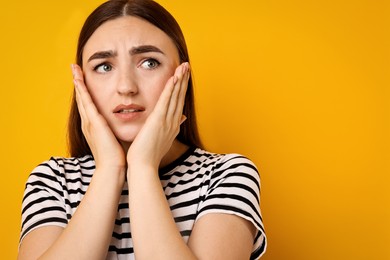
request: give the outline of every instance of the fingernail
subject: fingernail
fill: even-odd
[[[78,85],[76,79],[74,79],[73,82],[74,86],[77,87]]]
[[[176,84],[178,79],[177,80],[177,76],[174,76],[173,79],[173,84],[175,85]]]

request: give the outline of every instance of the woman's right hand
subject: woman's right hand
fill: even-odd
[[[122,147],[116,138],[104,117],[99,113],[91,97],[85,84],[82,69],[77,64],[72,64],[73,81],[75,86],[77,106],[81,117],[82,126],[82,130],[94,157],[97,168],[115,167],[113,169],[124,170],[126,166],[126,158]]]

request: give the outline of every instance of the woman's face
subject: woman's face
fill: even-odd
[[[87,87],[97,108],[106,120],[117,138],[123,143],[131,143],[134,139],[152,111],[168,79],[173,75],[176,68],[179,64],[179,57],[177,49],[173,42],[163,31],[151,24],[141,19],[130,16],[125,16],[104,23],[96,30],[84,46],[82,66]]]

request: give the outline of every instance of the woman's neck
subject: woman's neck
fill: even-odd
[[[170,149],[167,153],[162,159],[159,167],[161,168],[166,166],[168,165],[177,159],[182,155],[188,150],[189,146],[182,143],[175,139]]]

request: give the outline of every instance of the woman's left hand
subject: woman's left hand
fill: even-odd
[[[183,108],[190,75],[189,64],[186,62],[177,67],[174,75],[167,82],[153,111],[149,116],[144,125],[129,148],[127,155],[127,162],[130,169],[135,164],[144,166],[146,165],[154,167],[157,170],[163,157],[168,152],[180,130],[180,125],[186,118],[183,114]]]

